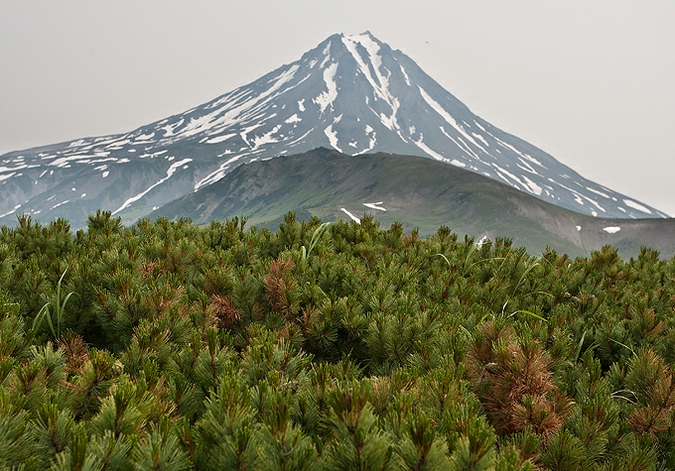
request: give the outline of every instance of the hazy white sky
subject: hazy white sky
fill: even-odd
[[[532,143],[590,179],[675,215],[675,154],[672,141],[675,136],[675,0],[569,0],[557,2],[541,0],[385,0],[246,0],[235,2],[195,0],[119,0],[111,2],[84,0],[0,0],[0,153],[83,137],[121,133],[185,110],[252,81],[284,63],[292,62],[331,34],[339,32],[354,34],[368,30],[395,49],[400,49],[477,114],[493,124]]]

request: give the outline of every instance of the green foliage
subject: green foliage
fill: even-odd
[[[338,470],[382,470],[389,469],[393,466],[392,459],[393,449],[385,434],[378,426],[377,418],[369,401],[372,386],[368,380],[348,383],[332,391],[327,399],[330,409],[330,413],[327,420],[332,439],[326,451],[328,468]]]
[[[4,390],[0,390],[0,467],[7,469],[19,463],[25,463],[30,459],[33,453],[32,448],[32,437],[30,433],[30,429],[29,412],[18,406],[13,405],[11,400]]]
[[[16,227],[0,230],[0,467],[23,469],[281,469],[504,470],[569,469],[675,469],[675,260],[663,261],[655,251],[644,248],[636,259],[622,260],[611,246],[575,261],[550,249],[535,259],[503,237],[478,246],[472,238],[460,239],[445,226],[425,240],[415,231],[406,235],[400,223],[383,230],[370,216],[355,222],[297,221],[294,213],[287,214],[278,231],[246,227],[244,217],[199,227],[186,220],[142,220],[128,229],[107,211],[90,216],[88,229],[73,235],[65,220],[43,226],[23,216]]]

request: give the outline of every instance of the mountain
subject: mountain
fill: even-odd
[[[381,152],[424,156],[495,179],[553,204],[587,215],[620,218],[659,218],[668,216],[656,209],[586,179],[541,150],[516,137],[502,131],[476,115],[417,66],[409,57],[381,42],[367,32],[356,36],[333,35],[292,63],[279,68],[253,82],[185,112],[123,134],[89,138],[0,155],[0,224],[14,224],[16,213],[24,212],[38,219],[68,218],[75,228],[83,226],[89,214],[100,208],[110,210],[127,224],[180,197],[214,183],[243,163],[303,152],[323,146],[351,155]]]
[[[585,215],[554,205],[485,176],[421,157],[379,153],[350,156],[327,149],[317,149],[298,155],[241,165],[217,182],[165,205],[152,214],[170,218],[189,217],[199,224],[207,224],[212,220],[248,215],[248,223],[277,229],[287,211],[296,211],[298,218],[307,219],[314,215],[325,221],[340,219],[360,219],[367,213],[386,227],[395,222],[402,222],[407,230],[417,227],[421,236],[431,235],[443,224],[459,234],[469,234],[478,240],[500,236],[512,238],[516,246],[524,246],[535,256],[548,246],[572,256],[586,256],[608,244],[617,247],[624,258],[635,257],[642,246],[654,247],[669,258],[675,255],[675,219],[608,219]]]

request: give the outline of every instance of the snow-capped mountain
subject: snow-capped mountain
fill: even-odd
[[[549,202],[585,214],[602,217],[646,218],[669,217],[660,211],[586,179],[541,150],[497,128],[476,115],[419,68],[409,57],[381,42],[367,32],[356,36],[333,35],[295,62],[283,66],[257,80],[185,112],[148,125],[128,133],[84,139],[6,154],[0,157],[0,223],[14,224],[15,213],[25,213],[43,221],[66,216],[75,227],[83,226],[87,216],[98,208],[110,210],[128,223],[177,198],[217,181],[240,164],[306,151],[319,147],[331,147],[345,154],[384,152],[425,156],[493,178]]]

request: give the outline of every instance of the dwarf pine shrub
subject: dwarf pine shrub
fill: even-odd
[[[16,226],[0,228],[0,469],[119,469],[456,470],[613,469],[638,470],[675,468],[675,259],[663,260],[655,250],[644,248],[635,259],[622,260],[611,246],[576,260],[548,249],[535,258],[506,238],[479,244],[444,227],[426,240],[396,224],[384,229],[370,216],[356,222],[298,221],[293,213],[287,214],[277,231],[248,226],[244,217],[197,227],[188,220],[144,219],[127,228],[107,211],[90,216],[87,229],[73,234],[65,219],[43,225],[22,215]]]

